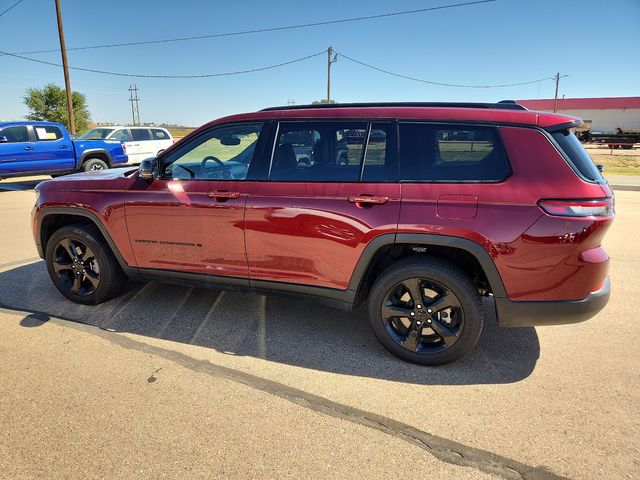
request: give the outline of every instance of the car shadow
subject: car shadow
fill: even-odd
[[[371,333],[366,316],[366,309],[361,307],[352,313],[343,312],[312,302],[278,296],[266,296],[242,292],[201,289],[155,283],[129,283],[122,296],[97,306],[78,305],[67,300],[55,289],[48,276],[44,262],[40,261],[0,272],[0,307],[30,313],[20,323],[25,327],[38,327],[52,317],[93,325],[103,329],[130,333],[211,348],[224,353],[256,357],[272,361],[316,370],[409,383],[432,385],[496,384],[517,382],[529,376],[535,367],[540,351],[538,337],[534,328],[497,328],[494,315],[488,318],[479,343],[471,353],[455,363],[436,368],[423,367],[407,363],[387,353]]]
[[[0,182],[0,192],[22,191],[31,190],[35,188],[38,184],[48,179],[40,177],[36,179],[20,180],[16,180],[6,179]]]

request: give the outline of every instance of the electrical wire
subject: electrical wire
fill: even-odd
[[[415,14],[447,9],[490,3],[498,0],[477,0],[471,1],[425,8],[387,13],[381,14],[347,18],[284,26],[232,32],[173,38],[143,41],[72,47],[67,48],[67,51],[72,51],[96,49],[131,46],[135,46],[179,42],[204,39],[246,35],[287,30],[339,24]],[[59,49],[49,49],[47,50],[39,50],[18,52],[14,52],[19,55],[27,55],[44,53],[59,52]]]
[[[494,88],[499,88],[528,85],[536,83],[545,80],[555,79],[552,77],[546,77],[534,80],[522,82],[505,84],[485,85],[479,85],[457,84],[432,81],[393,72],[374,66],[358,60],[336,51],[340,57],[344,58],[350,61],[370,69],[396,77],[414,81],[427,84],[450,87],[483,89]]]
[[[0,17],[7,13],[15,7],[24,1],[25,0],[19,0],[6,9],[4,11],[0,12]]]
[[[328,51],[326,50],[292,60],[268,66],[236,71],[218,73],[204,74],[182,75],[162,74],[164,75],[142,74],[134,74],[93,69],[69,66],[69,69],[74,70],[114,76],[136,78],[151,78],[174,79],[185,79],[206,78],[230,76],[258,72],[277,68],[296,63],[325,54]],[[27,61],[58,67],[62,67],[62,64],[35,59],[16,54],[0,51],[0,53],[9,56]]]

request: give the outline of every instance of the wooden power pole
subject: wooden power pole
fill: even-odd
[[[62,20],[60,5],[59,0],[55,0],[60,46],[61,51],[64,74],[66,93],[67,105],[69,121],[69,130],[71,134],[76,134],[75,123],[75,119],[73,106],[72,93],[69,76],[68,66],[66,52]]]
[[[553,108],[553,113],[557,112],[558,92],[560,75],[558,71],[555,77],[555,92]]]
[[[327,97],[326,99],[327,103],[331,103],[331,91],[330,93],[331,85],[331,64],[337,62],[337,53],[332,60],[333,51],[332,46],[329,46],[327,52],[328,55],[327,60]]]

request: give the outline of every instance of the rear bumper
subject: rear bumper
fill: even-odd
[[[572,301],[513,301],[506,298],[495,298],[496,312],[499,326],[518,327],[567,324],[582,322],[594,316],[605,307],[609,299],[611,286],[609,278],[607,278],[601,289],[590,294],[585,299]]]

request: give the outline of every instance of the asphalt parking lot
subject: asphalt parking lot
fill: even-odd
[[[386,353],[369,330],[363,308],[351,315],[319,305],[284,298],[155,284],[130,284],[122,297],[96,307],[79,306],[66,301],[52,286],[31,238],[29,218],[36,180],[0,183],[0,478],[179,478],[397,478],[618,479],[640,478],[640,295],[640,250],[633,240],[640,235],[640,191],[617,191],[617,218],[604,243],[611,257],[612,297],[608,307],[591,321],[575,325],[542,328],[498,329],[490,321],[476,349],[461,361],[438,369],[409,365]]]

